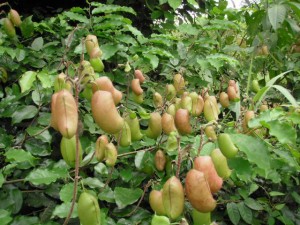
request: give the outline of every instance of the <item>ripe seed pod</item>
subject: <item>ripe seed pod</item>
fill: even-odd
[[[211,155],[210,155],[214,164],[216,170],[219,176],[225,179],[229,178],[231,174],[231,170],[229,168],[227,163],[227,159],[222,153],[220,150],[221,149],[214,149],[211,153]]]
[[[109,143],[106,145],[105,152],[105,161],[106,165],[112,167],[116,164],[117,158],[118,153],[116,148],[114,144],[113,143]]]
[[[181,98],[180,104],[180,108],[187,109],[189,113],[190,111],[191,113],[192,107],[192,99],[188,94],[187,92],[184,92]]]
[[[56,100],[58,93],[54,93],[51,98],[51,127],[53,127],[57,132],[58,130],[57,117],[54,116],[58,114],[55,113],[56,107],[55,108]]]
[[[210,188],[211,193],[215,193],[219,191],[222,187],[223,181],[221,177],[219,177],[215,168],[212,160],[210,156],[200,156],[194,159],[194,169],[199,170],[197,171],[203,172]]]
[[[151,221],[151,225],[169,225],[171,224],[169,218],[165,216],[162,216],[154,215]]]
[[[8,36],[12,38],[16,36],[16,32],[13,24],[10,20],[11,19],[5,18],[3,20],[3,27],[5,32]]]
[[[84,225],[101,225],[101,221],[100,208],[98,202],[98,200],[92,195],[86,192],[84,192],[80,195],[77,206],[78,212],[78,216],[81,224]]]
[[[216,106],[214,101],[210,96],[208,97],[207,97],[204,103],[204,115],[205,119],[209,122],[214,120],[218,120],[218,106]]]
[[[101,91],[99,90],[94,93],[92,97],[91,107],[92,111],[92,114],[95,121],[102,130],[107,133],[112,134],[118,133],[123,127],[124,123],[124,119],[120,116],[115,106],[115,104],[111,93],[107,91]]]
[[[164,184],[162,192],[162,196],[163,204],[167,214],[167,216],[173,220],[177,219],[182,213],[184,208],[184,190],[182,185],[180,181],[177,177],[173,176],[172,177],[168,179],[166,183]]]
[[[177,130],[175,126],[174,117],[171,115],[167,113],[164,113],[162,116],[162,129],[165,134],[169,135],[172,131],[176,131]]]
[[[94,47],[91,52],[90,55],[91,60],[93,58],[101,58],[101,57],[103,53],[99,46],[95,47]]]
[[[185,82],[183,76],[180,74],[176,74],[173,78],[173,84],[176,90],[177,94],[181,95],[184,91],[185,86]]]
[[[192,214],[193,221],[195,225],[211,225],[211,214],[210,212],[204,213],[200,212],[195,209],[193,209]]]
[[[230,103],[228,95],[226,92],[222,92],[220,93],[220,97],[219,101],[220,99],[220,104],[221,104],[223,108],[228,108],[230,105]]]
[[[20,17],[19,13],[15,10],[13,9],[12,8],[9,12],[8,17],[10,19],[14,26],[19,27],[21,24],[22,23]]]
[[[157,112],[152,112],[150,115],[150,119],[149,121],[147,130],[145,132],[146,136],[150,138],[154,139],[158,138],[161,134],[162,132],[162,128],[161,115]]]
[[[264,104],[263,103],[260,107],[260,112],[262,112],[268,110],[268,105]]]
[[[163,171],[165,169],[166,163],[166,156],[165,154],[162,150],[158,150],[155,155],[155,166],[158,171]]]
[[[162,107],[163,105],[163,99],[160,93],[156,92],[155,92],[153,96],[153,103],[156,108]]]
[[[143,90],[140,85],[140,80],[138,79],[133,79],[131,82],[131,86],[132,90],[136,95],[140,95],[143,94]]]
[[[131,140],[133,141],[137,141],[141,140],[143,136],[140,130],[140,126],[139,121],[135,113],[134,114],[133,116],[127,116],[125,119],[125,120],[128,124],[130,128],[131,134]]]
[[[229,158],[233,158],[237,153],[238,152],[238,148],[236,148],[231,139],[229,135],[225,133],[221,133],[223,134],[219,134],[218,139],[218,144],[220,149],[225,157]]]
[[[135,70],[134,74],[135,76],[135,78],[139,79],[140,83],[142,84],[145,80],[145,78],[141,70]]]
[[[75,134],[77,130],[78,122],[78,113],[76,101],[70,92],[66,90],[61,90],[56,97],[55,106],[54,105],[55,110],[53,112],[53,119],[57,121],[57,127],[59,131],[62,135],[63,136],[67,138],[72,138]]]
[[[192,104],[191,115],[196,117],[201,115],[200,114],[202,113],[204,106],[204,101],[202,97],[195,92],[191,92],[189,96],[190,96],[192,100]]]
[[[213,141],[217,140],[217,136],[215,132],[214,126],[212,125],[210,126],[206,126],[204,130],[207,137],[211,139]]]
[[[125,147],[130,146],[131,144],[131,131],[129,126],[127,122],[125,120],[123,127],[120,132],[116,134],[116,138],[118,141],[120,137],[120,143],[119,141],[120,146]]]
[[[96,144],[95,153],[95,157],[100,163],[105,157],[105,152],[106,146],[108,143],[108,137],[106,135],[102,135],[97,139]]]
[[[101,59],[99,57],[97,58],[90,58],[90,62],[95,72],[103,72],[104,68],[104,65]]]
[[[168,106],[170,107],[167,108],[167,113],[173,116],[174,118],[176,113],[176,108],[175,104],[172,104]]]
[[[156,190],[152,190],[149,195],[149,201],[151,209],[158,215],[166,215],[166,211],[163,204],[162,197],[162,191]]]
[[[175,98],[176,96],[176,90],[173,84],[167,84],[166,87],[166,99],[169,101]]]
[[[180,134],[185,135],[192,133],[192,128],[190,124],[190,122],[189,113],[187,109],[179,109],[176,111],[175,118],[175,123],[176,127]]]
[[[63,136],[60,144],[60,148],[62,156],[64,160],[69,166],[73,168],[75,167],[76,159],[76,138],[74,135],[72,138],[68,139],[64,137]],[[79,162],[83,161],[82,160],[82,148],[79,140]]]
[[[189,201],[193,207],[194,208],[200,212],[204,212],[205,213],[210,212],[214,210],[216,206],[216,202],[212,195],[207,181],[205,177],[204,173],[194,169],[192,169],[187,173],[186,177],[185,186],[186,195]]]
[[[255,115],[254,111],[246,111],[244,116],[242,125],[244,132],[247,132],[249,130],[248,123],[251,119],[255,117]]]
[[[235,101],[239,98],[238,97],[237,93],[234,87],[232,86],[228,86],[227,91],[228,97],[230,101]]]
[[[99,47],[98,40],[96,36],[94,35],[88,34],[90,35],[87,35],[85,42],[85,46],[88,54],[91,56],[91,54],[94,48],[95,48]]]
[[[228,85],[229,86],[230,86],[234,87],[236,94],[238,91],[238,90],[235,80],[229,80]]]

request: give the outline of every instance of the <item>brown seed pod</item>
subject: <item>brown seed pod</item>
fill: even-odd
[[[232,86],[228,86],[227,91],[228,97],[230,101],[235,101],[238,97],[237,93],[234,87]]]
[[[9,12],[8,17],[10,19],[14,26],[19,27],[21,24],[22,23],[20,17],[19,13],[15,10],[13,9],[12,8]]]
[[[255,117],[255,115],[254,111],[246,111],[244,116],[242,124],[243,130],[245,132],[247,132],[249,130],[248,123],[251,119]]]
[[[99,91],[101,90],[97,91],[93,94],[91,104],[92,114],[95,121],[102,130],[107,133],[112,134],[118,133],[123,127],[124,123],[124,120],[120,115],[117,110],[111,93],[107,91]]]
[[[172,177],[168,179],[166,183],[164,184],[162,192],[162,198],[164,207],[166,211],[167,216],[171,219],[174,220],[178,218],[183,212],[184,206],[184,190],[182,185],[180,181],[177,177],[173,176]]]
[[[172,131],[176,131],[177,130],[175,125],[174,118],[173,116],[168,113],[164,113],[162,116],[162,129],[165,134],[169,135]]]
[[[209,185],[210,189],[211,192],[214,193],[218,192],[221,188],[223,183],[223,179],[218,175],[213,163],[213,162],[210,156],[200,156],[194,159],[194,169],[204,173],[206,179]]]
[[[108,137],[106,135],[102,135],[97,139],[96,144],[95,153],[95,157],[100,163],[105,157],[105,153],[106,145],[107,145],[109,141],[108,142]]]
[[[190,124],[190,122],[189,113],[187,109],[179,109],[176,111],[175,118],[175,123],[176,127],[180,134],[184,135],[192,133],[192,128]]]
[[[207,181],[203,172],[201,172],[195,169],[191,169],[186,175],[185,188],[186,195],[192,206],[197,210],[201,212],[210,212],[214,210],[216,206],[216,202],[212,195]]]
[[[57,117],[54,116],[58,114],[55,113],[56,107],[55,108],[56,100],[58,93],[54,93],[51,98],[51,127],[53,127],[57,132],[58,130]]]
[[[143,94],[143,90],[140,85],[140,80],[138,79],[133,79],[131,82],[131,88],[133,92],[137,95],[139,95]]]
[[[134,73],[135,77],[135,78],[139,79],[140,83],[142,84],[145,80],[145,78],[142,72],[142,71],[137,69],[137,71],[136,69]]]
[[[166,215],[166,211],[163,204],[162,197],[162,191],[156,190],[152,190],[149,195],[149,200],[150,206],[154,212],[158,215]]]
[[[210,126],[206,126],[204,130],[207,137],[211,139],[213,141],[217,140],[217,137],[214,126],[212,125]]]
[[[85,46],[88,54],[91,56],[91,54],[94,48],[95,48],[99,47],[98,40],[96,36],[94,35],[89,34],[89,36],[88,34],[85,40]]]
[[[78,111],[76,102],[74,98],[70,92],[66,90],[61,90],[57,95],[54,108],[55,108],[53,116],[54,117],[53,119],[57,121],[57,127],[60,133],[66,138],[72,138],[75,134],[77,130],[78,122]]]
[[[220,93],[220,97],[219,101],[220,99],[220,104],[221,104],[223,108],[228,108],[230,105],[230,103],[228,95],[226,92],[222,92]]]
[[[166,163],[166,157],[165,153],[161,150],[158,150],[155,155],[155,166],[158,171],[163,171],[165,169]]]

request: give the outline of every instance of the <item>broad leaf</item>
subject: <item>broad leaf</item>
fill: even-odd
[[[235,225],[239,224],[240,219],[240,215],[238,207],[236,203],[228,203],[226,206],[228,215],[232,223]]]
[[[295,128],[290,124],[286,122],[281,122],[277,120],[276,120],[266,123],[269,125],[270,135],[271,135],[275,136],[278,140],[280,142],[283,144],[295,144],[297,136]]]
[[[18,163],[27,162],[31,165],[34,166],[36,163],[37,158],[33,157],[30,152],[27,152],[22,149],[9,149],[5,154],[7,161],[12,162]]]
[[[175,10],[181,5],[182,1],[183,0],[168,0],[168,4]]]
[[[31,48],[36,51],[40,51],[43,47],[44,41],[42,37],[40,37],[36,38],[33,42],[32,41]]]
[[[69,203],[62,203],[61,205],[57,205],[54,210],[52,214],[52,218],[57,217],[62,218],[66,218],[70,211],[71,206],[71,202],[67,202]],[[78,216],[77,207],[77,203],[75,203],[74,209],[72,214],[71,217],[72,218],[77,218]]]
[[[286,9],[284,5],[274,4],[268,10],[268,16],[271,24],[274,30],[276,30],[280,27],[284,20],[286,16]]]
[[[251,209],[248,208],[244,203],[245,202],[241,202],[239,203],[238,204],[238,209],[241,216],[244,221],[249,224],[252,224],[252,220],[253,216]]]
[[[153,70],[157,68],[159,62],[159,58],[155,55],[147,53],[146,54],[145,52],[144,57],[150,60],[150,64],[152,65]]]
[[[247,198],[244,203],[250,208],[254,210],[261,211],[259,210],[263,210],[263,206],[257,201],[252,198]]]
[[[143,192],[142,190],[137,188],[135,189],[131,189],[119,187],[116,187],[114,191],[114,195],[116,202],[117,205],[119,209],[125,208],[127,206],[134,203],[135,202],[141,197]]]
[[[73,197],[74,184],[73,182],[68,184],[67,184],[62,187],[59,193],[60,199],[64,202],[69,202],[71,201]]]
[[[18,109],[11,115],[12,117],[12,122],[13,124],[20,123],[22,121],[26,119],[30,119],[34,117],[35,117],[38,112],[38,111],[37,107],[33,106],[34,105],[30,105],[26,106],[25,105],[18,107]]]
[[[5,225],[10,224],[10,222],[14,219],[11,217],[11,213],[9,211],[2,209],[0,209],[0,223],[1,225]]]
[[[33,71],[28,71],[24,73],[21,77],[19,81],[20,86],[21,88],[21,92],[23,93],[28,90],[32,87],[33,83],[36,79],[36,77],[37,73]]]
[[[39,185],[44,184],[48,185],[56,181],[57,179],[66,177],[68,172],[62,169],[48,170],[50,169],[37,169],[32,171],[31,171],[27,177],[25,177],[25,181],[28,181],[34,184],[35,185]]]

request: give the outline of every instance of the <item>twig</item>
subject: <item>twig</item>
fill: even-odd
[[[20,182],[24,182],[26,180],[24,179],[15,179],[17,180],[4,181],[4,184],[11,184]]]
[[[181,137],[179,136],[177,137],[178,147],[178,155],[177,166],[176,173],[176,177],[179,178],[180,169],[181,165],[181,145],[180,147]]]
[[[150,147],[145,149],[137,150],[138,151],[129,152],[121,154],[118,155],[118,159],[120,157],[127,156],[133,154],[135,154],[142,151],[151,151],[155,149],[156,147],[157,146],[153,147]]]

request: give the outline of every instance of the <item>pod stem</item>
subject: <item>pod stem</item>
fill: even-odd
[[[181,164],[182,157],[181,154],[181,145],[180,147],[181,137],[179,136],[177,136],[178,148],[178,154],[177,167],[176,172],[176,176],[179,180],[179,176]]]

